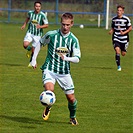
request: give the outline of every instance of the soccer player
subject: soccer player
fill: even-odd
[[[112,39],[112,40],[115,52],[115,58],[117,66],[117,70],[120,71],[121,71],[120,60],[120,53],[123,56],[127,55],[126,54],[129,43],[129,37],[128,33],[132,30],[132,28],[130,20],[127,16],[123,15],[124,13],[124,9],[126,9],[122,6],[120,5],[118,6],[117,7],[117,16],[116,16],[112,18],[112,28],[109,32],[109,34],[112,34],[113,32]]]
[[[48,47],[48,51],[47,56],[45,62],[42,66],[41,68],[43,73],[43,82],[45,90],[49,90],[54,91],[54,86],[56,82],[57,81],[59,85],[64,92],[68,101],[68,108],[70,112],[70,123],[73,125],[78,125],[77,118],[76,120],[76,115],[77,101],[74,94],[74,85],[70,72],[70,62],[77,63],[79,62],[81,55],[79,43],[78,39],[76,37],[70,30],[73,25],[74,21],[73,15],[70,13],[63,13],[61,17],[61,28],[56,30],[50,31],[45,34],[40,41],[41,45],[45,46],[47,43]],[[44,109],[43,116],[42,116],[44,120],[47,120],[49,117],[51,107],[49,106]],[[38,47],[35,51],[35,52],[40,50],[40,47]],[[36,68],[35,64],[37,63],[33,63],[32,66]]]
[[[29,23],[28,27],[27,32],[24,38],[23,47],[27,50],[28,50],[26,55],[27,55],[28,58],[30,58],[30,62],[32,61],[32,57],[34,53],[34,50],[39,43],[39,39],[40,40],[43,33],[43,28],[47,28],[48,26],[48,20],[46,14],[41,11],[41,2],[37,1],[35,2],[34,3],[34,11],[29,11],[26,19],[22,27],[21,26],[21,30],[25,29],[26,26],[28,22],[29,22]],[[31,67],[31,63],[29,63],[28,67]],[[30,43],[32,43],[32,47],[31,48]]]

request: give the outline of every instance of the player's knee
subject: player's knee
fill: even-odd
[[[25,50],[28,46],[23,45],[23,46]]]
[[[43,85],[43,86],[45,90],[49,90],[53,92],[54,92],[54,84],[50,82],[46,83]]]
[[[126,52],[122,52],[121,55],[124,56],[126,55]]]
[[[73,104],[75,102],[75,98],[71,98],[70,97],[69,102]]]
[[[23,44],[23,46],[25,49],[29,46],[29,42],[25,41]]]
[[[120,54],[120,48],[118,47],[115,48],[116,54]]]
[[[75,101],[76,100],[74,95],[71,95],[67,96],[67,98],[70,104],[71,102],[73,104]]]

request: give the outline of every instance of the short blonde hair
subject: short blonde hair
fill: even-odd
[[[74,18],[72,14],[70,13],[63,13],[61,17],[61,21],[62,23],[62,19],[71,19],[72,23],[74,20]]]

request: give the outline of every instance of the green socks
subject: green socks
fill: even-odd
[[[68,102],[68,108],[70,112],[70,118],[75,118],[76,116],[76,112],[77,104],[77,100],[74,100],[76,101],[72,104]]]
[[[25,49],[29,51],[33,48],[30,46],[29,46]]]

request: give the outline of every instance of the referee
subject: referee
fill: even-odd
[[[115,52],[115,58],[117,66],[117,71],[121,71],[120,60],[120,52],[122,56],[125,56],[126,54],[129,43],[129,37],[128,33],[132,30],[131,22],[129,18],[127,16],[123,15],[124,13],[124,9],[126,8],[120,5],[118,5],[117,8],[117,15],[112,18],[112,22],[111,31],[110,29],[109,34],[112,34],[112,41]]]

